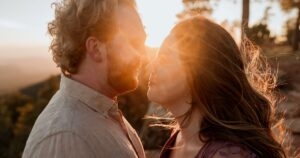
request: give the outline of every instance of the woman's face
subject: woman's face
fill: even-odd
[[[176,102],[184,97],[188,97],[189,93],[189,89],[188,85],[186,72],[184,70],[179,54],[178,50],[175,46],[176,40],[173,36],[168,36],[164,42],[158,54],[154,60],[152,64],[152,69],[149,82],[149,87],[147,95],[150,100],[159,104],[163,106],[167,106],[171,104]]]

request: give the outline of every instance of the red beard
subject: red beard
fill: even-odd
[[[109,59],[108,72],[108,82],[112,87],[112,88],[120,94],[130,91],[134,90],[137,88],[138,84],[138,71],[140,67],[140,60],[139,58],[131,59],[133,60],[129,62],[127,61],[121,60],[121,57],[117,55],[111,55],[107,58]]]

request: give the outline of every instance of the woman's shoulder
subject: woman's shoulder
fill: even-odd
[[[215,158],[256,158],[258,157],[245,146],[241,144],[237,143],[230,142],[226,141],[212,141],[203,147],[203,149],[201,149],[197,157],[198,158],[208,158],[206,157]]]

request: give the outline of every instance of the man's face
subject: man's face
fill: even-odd
[[[115,90],[119,93],[122,93],[133,90],[137,87],[138,83],[138,78],[139,70],[141,63],[141,58],[145,52],[145,46],[144,44],[146,37],[142,23],[137,11],[133,8],[121,5],[118,11],[117,18],[119,26],[119,32],[115,36],[113,40],[108,44],[108,82],[112,87]]]

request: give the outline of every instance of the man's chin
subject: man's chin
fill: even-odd
[[[126,86],[125,85],[123,89],[119,91],[119,92],[123,94],[129,92],[136,90],[138,86],[138,80],[136,80],[132,81],[129,85],[128,83]]]
[[[138,84],[138,80],[137,78],[134,78],[130,79],[120,79],[113,82],[111,81],[110,83],[113,88],[114,88],[117,93],[122,94],[130,92],[135,90],[136,88],[137,90]]]

